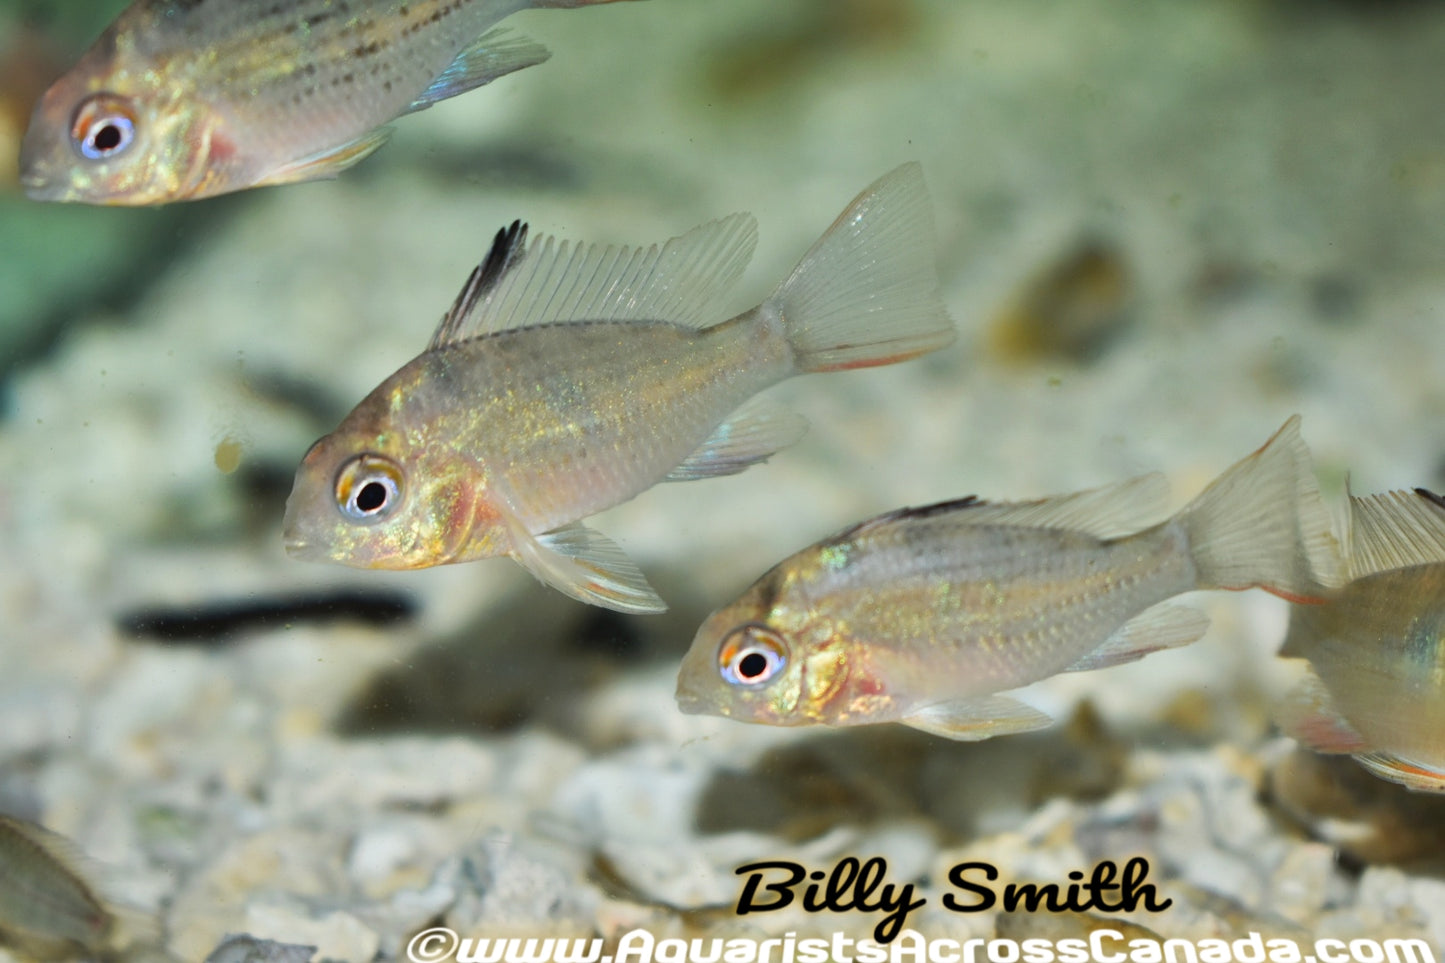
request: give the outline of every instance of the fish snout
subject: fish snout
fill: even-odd
[[[706,704],[699,694],[688,687],[684,681],[680,680],[675,695],[675,700],[679,711],[685,714],[705,714],[707,710]]]
[[[724,700],[720,700],[715,687],[718,680],[708,670],[711,659],[705,661],[693,652],[689,652],[680,667],[675,694],[675,700],[679,710],[684,714],[697,715],[731,715]]]
[[[39,201],[56,200],[61,196],[56,181],[47,175],[44,164],[37,158],[38,151],[28,133],[22,144],[19,160],[19,183],[28,198]]]
[[[283,520],[282,533],[283,546],[288,556],[302,560],[315,559],[317,555],[315,543],[307,538],[305,527],[288,505],[288,509]]]

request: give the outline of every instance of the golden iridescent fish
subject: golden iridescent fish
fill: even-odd
[[[1107,667],[1196,640],[1207,629],[1207,618],[1193,609],[1158,604],[1189,590],[1262,588],[1286,597],[1310,596],[1341,579],[1339,553],[1295,416],[1262,448],[1232,467],[1178,514],[1157,524],[1165,485],[1157,474],[1117,485],[1033,502],[993,504],[971,498],[891,512],[852,527],[786,559],[704,622],[681,666],[676,696],[681,710],[773,725],[858,725],[897,722],[954,739],[973,740],[1043,727],[1051,721],[1044,713],[1002,693],[1065,672]]]
[[[502,231],[439,326],[427,350],[387,379],[303,458],[287,505],[283,537],[295,557],[373,568],[410,569],[508,554],[545,582],[578,599],[626,611],[657,612],[666,607],[620,547],[579,521],[661,483],[737,473],[799,438],[804,420],[754,395],[795,374],[865,367],[907,360],[951,343],[955,333],[939,295],[929,201],[918,164],[908,164],[881,178],[854,200],[766,302],[728,320],[719,320],[716,303],[738,278],[753,252],[757,228],[750,215],[735,214],[648,249],[572,245],[543,237],[528,243],[521,224]]]
[[[1308,659],[1310,673],[1278,714],[1284,730],[1315,751],[1350,754],[1376,775],[1416,790],[1445,792],[1445,501],[1423,489],[1352,498],[1348,545],[1349,573],[1353,580],[1322,604],[1299,606],[1293,609],[1281,656]]]
[[[612,0],[136,0],[37,104],[21,147],[21,182],[32,199],[119,205],[145,205],[196,199],[248,188],[335,176],[379,148],[391,130],[380,125],[546,59],[549,53],[537,43],[490,28],[508,15],[529,7],[578,7]]]

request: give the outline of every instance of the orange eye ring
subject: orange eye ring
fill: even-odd
[[[105,160],[123,153],[135,139],[138,117],[129,99],[114,94],[102,92],[86,98],[78,107],[73,118],[71,134],[72,145],[81,156],[89,160]]]
[[[723,679],[730,684],[747,688],[760,688],[775,680],[787,664],[787,647],[782,637],[766,626],[759,623],[747,623],[729,632],[721,644],[718,655],[718,667]]]
[[[363,454],[354,457],[344,464],[338,473],[335,485],[335,504],[344,516],[359,522],[370,522],[382,519],[391,514],[401,502],[404,489],[404,476],[400,467],[390,459],[377,454]]]

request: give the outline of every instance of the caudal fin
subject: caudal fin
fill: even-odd
[[[930,202],[918,163],[908,163],[883,176],[857,197],[814,245],[761,309],[762,314],[779,317],[800,373],[878,366],[909,359],[952,343],[956,333],[940,299]]]
[[[1292,416],[1264,446],[1227,470],[1179,514],[1178,519],[1187,533],[1200,588],[1239,589],[1258,587],[1292,600],[1307,600],[1345,582],[1344,565],[1329,513],[1315,479],[1310,454],[1299,434],[1299,415]]]

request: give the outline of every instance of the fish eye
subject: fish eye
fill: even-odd
[[[83,157],[92,160],[104,160],[125,151],[135,139],[136,115],[126,99],[107,93],[100,93],[86,99],[77,110],[73,121],[71,135],[74,146]]]
[[[341,512],[352,520],[367,522],[383,518],[391,513],[400,501],[403,488],[403,476],[399,467],[389,459],[375,454],[363,454],[353,458],[344,465],[338,474],[335,489],[335,502]]]
[[[757,688],[771,682],[787,663],[786,647],[781,637],[766,626],[756,623],[748,623],[732,631],[725,637],[719,650],[718,661],[719,669],[724,679],[731,684]]]

